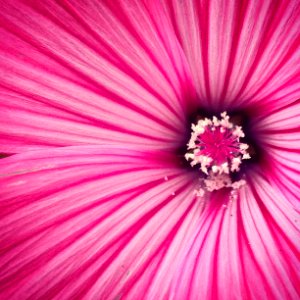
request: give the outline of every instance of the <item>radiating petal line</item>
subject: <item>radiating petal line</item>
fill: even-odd
[[[241,203],[242,207],[242,216],[245,223],[244,228],[250,244],[253,245],[253,256],[259,266],[261,274],[265,279],[274,298],[296,298],[299,293],[298,283],[300,278],[299,267],[299,231],[294,224],[290,223],[292,209],[284,212],[289,217],[283,218],[283,210],[271,209],[272,202],[278,204],[283,209],[284,201],[280,203],[278,199],[274,198],[274,195],[270,197],[268,193],[272,194],[272,187],[267,183],[267,189],[262,192],[261,188],[266,182],[264,178],[256,176],[252,182],[251,187],[244,195],[247,200]],[[280,226],[284,232],[284,236],[292,242],[293,246],[289,245],[283,248],[283,245],[276,244],[277,242],[276,235],[273,236],[273,226],[280,221]],[[272,216],[270,221],[267,216]],[[287,223],[282,221],[287,219]],[[289,276],[294,273],[293,277]],[[265,209],[264,205],[267,205]]]
[[[190,110],[195,97],[193,84],[189,74],[189,69],[179,44],[169,36],[174,34],[170,25],[165,24],[165,33],[159,32],[157,23],[164,19],[155,13],[161,10],[158,2],[146,7],[138,2],[130,2],[130,10],[124,1],[120,2],[118,11],[111,2],[79,2],[58,4],[50,0],[42,3],[8,1],[4,4],[0,14],[0,20],[3,25],[0,33],[3,44],[0,55],[3,74],[1,99],[8,104],[10,96],[16,99],[15,106],[24,104],[24,98],[33,98],[38,106],[44,111],[55,107],[83,120],[92,126],[98,128],[98,134],[91,140],[68,136],[75,122],[65,123],[61,130],[59,121],[50,123],[54,128],[48,134],[49,139],[59,134],[56,132],[66,130],[67,136],[61,136],[55,147],[62,144],[67,146],[85,143],[95,144],[109,141],[109,136],[114,136],[110,141],[124,144],[131,134],[131,144],[136,136],[138,145],[149,144],[149,139],[169,139],[169,146],[174,147],[181,133],[185,133],[185,111]],[[19,119],[25,127],[13,128],[11,116],[6,111],[1,113],[1,118],[7,125],[1,132],[12,138],[11,146],[8,139],[1,143],[12,152],[17,152],[27,148],[13,141],[24,133],[24,143],[28,142],[28,149],[46,146],[42,140],[44,127],[35,118],[32,123],[38,123],[36,133],[32,134],[32,128],[28,128],[28,121]],[[89,130],[82,128],[86,135]],[[100,127],[106,128],[103,133]],[[156,141],[156,146],[162,143]]]
[[[213,109],[242,108],[259,105],[261,109],[269,112],[294,101],[299,98],[299,68],[300,38],[299,31],[300,21],[299,17],[300,9],[299,1],[190,1],[186,2],[166,0],[165,4],[179,41],[182,45],[191,66],[192,72],[199,96],[203,105]]]
[[[192,237],[199,218],[200,208],[193,194],[196,182],[193,174],[183,173],[176,165],[176,161],[173,156],[162,151],[145,151],[126,148],[91,146],[75,146],[17,154],[0,161],[1,173],[1,236],[0,249],[1,253],[0,292],[1,297],[15,299],[27,297],[38,298],[56,298],[67,297],[75,299],[86,296],[92,298],[99,294],[110,299],[121,293],[130,297],[143,289],[145,294],[160,296],[162,278],[168,278],[169,285],[174,275],[167,267],[172,260],[174,270],[185,246],[182,242]],[[152,265],[155,261],[157,268],[154,275]],[[166,294],[168,285],[164,287]]]

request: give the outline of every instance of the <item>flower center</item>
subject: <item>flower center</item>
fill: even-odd
[[[239,141],[245,136],[241,126],[237,126],[230,122],[229,117],[226,112],[222,112],[220,120],[215,116],[211,119],[206,118],[198,121],[197,124],[192,124],[192,130],[191,137],[188,144],[188,151],[185,156],[192,166],[199,165],[201,173],[203,174],[203,187],[198,191],[201,195],[206,191],[204,190],[211,191],[218,190],[225,187],[236,189],[245,184],[244,180],[233,181],[232,174],[239,171],[242,160],[251,158],[247,150],[250,147],[246,144]]]

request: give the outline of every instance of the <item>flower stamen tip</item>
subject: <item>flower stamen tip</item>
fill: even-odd
[[[204,178],[202,187],[196,193],[199,197],[199,195],[203,196],[203,191],[211,192],[223,188],[232,188],[234,191],[240,188],[246,183],[245,180],[233,180],[233,172],[240,172],[240,167],[243,159],[250,159],[250,156],[247,150],[250,146],[239,141],[240,139],[245,137],[242,127],[236,125],[231,122],[227,112],[222,112],[219,120],[215,115],[211,120],[207,118],[199,120],[196,124],[192,124],[191,128],[192,130],[191,137],[187,145],[188,147],[188,151],[185,155],[186,160],[190,162],[191,166],[199,165],[199,170]]]

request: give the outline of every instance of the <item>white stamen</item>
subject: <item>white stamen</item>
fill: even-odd
[[[213,116],[213,122],[214,126],[219,126],[219,119],[218,121],[217,117]]]
[[[239,171],[239,167],[241,163],[241,159],[240,157],[236,157],[232,159],[231,164],[231,170],[232,172],[237,171]]]
[[[232,188],[235,189],[239,189],[246,184],[246,181],[242,179],[238,181],[237,181],[232,184],[231,185]]]
[[[226,162],[222,164],[221,163],[220,170],[220,174],[224,173],[229,174],[229,170],[228,163]]]
[[[240,126],[236,126],[235,130],[233,131],[233,135],[237,136],[238,137],[244,137],[245,136],[243,130],[242,132],[242,128]]]
[[[219,171],[219,167],[215,165],[213,165],[212,168],[213,173],[217,173]]]
[[[201,170],[206,174],[208,174],[207,167],[208,166],[209,166],[212,161],[212,158],[211,158],[207,156],[200,155],[199,157],[198,155],[198,160],[201,165]]]
[[[242,150],[247,150],[249,147],[247,144],[243,143],[241,143],[239,148]]]
[[[251,158],[249,154],[250,153],[247,153],[243,154],[242,160],[243,159],[250,159]]]
[[[192,130],[191,137],[187,145],[189,152],[185,154],[185,159],[190,162],[191,166],[200,165],[200,169],[203,174],[202,185],[205,189],[198,189],[196,192],[197,196],[203,196],[205,190],[210,192],[216,190],[226,187],[237,189],[241,187],[246,183],[243,179],[232,183],[230,174],[233,172],[238,172],[243,159],[247,159],[251,158],[247,150],[250,147],[244,143],[240,143],[240,139],[245,136],[241,126],[237,126],[229,121],[229,117],[226,112],[222,112],[220,120],[215,115],[211,120],[207,118],[200,120],[195,124],[191,125]],[[216,150],[211,149],[212,145],[208,141],[206,145],[204,135],[208,135],[208,140],[211,138],[213,142],[219,143],[220,133],[224,136],[224,141],[219,144],[216,144]],[[217,136],[216,140],[214,141],[214,132],[216,132]],[[221,156],[224,152],[224,161]],[[224,150],[220,147],[228,147]],[[209,151],[212,151],[211,156]]]
[[[185,154],[185,158],[188,162],[189,159],[193,160],[195,156],[194,153],[187,153]]]

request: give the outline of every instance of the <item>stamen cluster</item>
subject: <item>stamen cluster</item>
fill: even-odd
[[[215,116],[211,119],[206,118],[198,121],[197,124],[192,124],[192,130],[191,137],[188,144],[188,151],[185,155],[185,158],[190,162],[191,166],[200,165],[199,169],[203,175],[203,187],[208,191],[218,190],[224,187],[230,187],[234,189],[237,189],[245,183],[244,180],[234,181],[232,179],[232,173],[240,171],[240,167],[242,160],[249,159],[250,156],[247,150],[249,147],[247,144],[239,142],[241,138],[246,137],[241,126],[234,125],[229,119],[229,117],[226,112],[222,112],[220,120]],[[202,194],[205,192],[200,189],[198,193]]]

